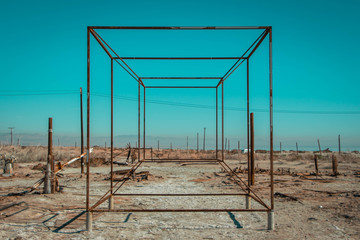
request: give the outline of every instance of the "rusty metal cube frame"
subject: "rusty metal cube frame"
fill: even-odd
[[[87,29],[87,141],[86,206],[87,213],[98,212],[231,212],[270,212],[274,210],[274,192],[273,169],[273,98],[272,93],[273,89],[272,70],[272,26],[244,27],[133,27],[99,26],[89,26]],[[211,162],[219,164],[229,174],[236,184],[240,186],[244,193],[194,194],[120,194],[116,193],[143,162],[149,161],[145,157],[146,146],[145,141],[145,88],[216,88],[216,159],[164,159],[156,162],[202,162],[206,163]],[[269,91],[270,105],[269,104],[270,137],[270,207],[257,195],[251,187],[249,182],[247,183],[235,172],[226,164],[224,156],[224,106],[223,102],[224,92],[224,82],[245,60],[247,64],[247,128],[248,150],[249,148],[249,59],[268,35],[269,43]],[[203,30],[207,31],[226,30],[264,30],[241,57],[224,58],[194,57],[182,58],[174,57],[120,57],[102,37],[97,32],[98,29],[109,30],[167,30],[171,31],[182,30]],[[90,206],[90,202],[89,198],[90,194],[90,121],[90,39],[91,35],[94,37],[111,60],[111,165],[110,188],[94,205]],[[120,65],[131,76],[138,82],[138,139],[139,147],[137,148],[138,154],[138,160],[124,177],[124,181],[114,184],[113,171],[114,146],[113,141],[113,65],[114,61]],[[216,86],[145,86],[143,79],[150,79],[138,76],[125,61],[126,59],[157,60],[155,59],[174,60],[180,59],[181,60],[234,59],[238,60],[231,67],[224,76],[220,78],[206,77],[191,77],[191,79],[219,79],[219,81]],[[217,209],[110,209],[98,209],[97,207],[105,201],[114,196],[213,196],[236,195],[244,195],[250,197],[260,204],[264,208],[252,209],[235,208]],[[218,157],[218,89],[221,85],[222,95],[222,138],[221,158]],[[140,91],[142,85],[144,93],[143,111],[144,109],[143,124],[143,148],[140,147],[141,134],[140,133]],[[151,77],[151,79],[190,79],[186,77]],[[248,170],[249,168],[249,151],[248,153]],[[143,156],[141,159],[141,150],[143,150]]]

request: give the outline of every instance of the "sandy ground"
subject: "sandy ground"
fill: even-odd
[[[14,177],[0,177],[0,239],[7,239],[178,239],[355,239],[359,239],[360,233],[360,156],[357,154],[339,159],[339,177],[330,176],[331,162],[326,156],[318,162],[322,175],[318,177],[311,174],[314,170],[313,160],[305,154],[292,160],[286,155],[277,155],[275,163],[275,191],[298,199],[275,196],[275,231],[267,231],[267,214],[262,212],[256,213],[221,212],[189,213],[174,212],[170,213],[94,213],[93,232],[85,232],[85,189],[86,179],[80,176],[80,168],[67,168],[59,181],[63,189],[61,193],[43,195],[41,187],[32,193],[21,196],[7,196],[8,193],[24,191],[44,175],[40,170],[32,169],[35,163],[17,163]],[[144,163],[137,171],[149,171],[150,175],[147,180],[130,180],[118,191],[122,193],[241,193],[241,190],[217,164],[193,164],[187,165],[175,163]],[[141,197],[117,196],[115,200],[115,209],[127,208],[140,209],[157,208],[161,209],[172,208],[245,208],[245,196],[165,197]],[[109,164],[91,168],[91,204],[95,203],[109,188]],[[270,200],[269,177],[268,172],[257,172],[254,189],[268,205]],[[267,154],[258,154],[256,162],[258,169],[267,169],[269,162]],[[237,155],[226,161],[234,168],[241,166],[243,170],[246,166],[246,161],[237,159]],[[116,166],[115,170],[126,169],[130,166]],[[260,205],[252,201],[252,208],[260,208]],[[107,208],[109,202],[105,202],[100,208]],[[246,180],[247,173],[238,173]]]

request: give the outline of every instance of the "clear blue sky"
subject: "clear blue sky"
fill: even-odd
[[[188,1],[175,1],[7,1],[3,3],[0,12],[1,37],[0,42],[0,65],[1,77],[0,100],[1,110],[0,130],[2,142],[8,140],[8,127],[16,127],[15,134],[46,134],[48,117],[54,117],[54,132],[65,136],[79,136],[79,87],[86,88],[86,27],[100,25],[131,26],[273,26],[274,125],[275,147],[281,140],[284,147],[293,148],[296,141],[303,147],[316,148],[316,139],[320,137],[324,146],[334,148],[337,143],[337,135],[341,133],[344,149],[360,149],[360,75],[359,71],[360,39],[360,1]],[[228,31],[222,32],[118,32],[98,31],[121,55],[146,56],[240,56],[259,32],[255,31],[239,32]],[[154,102],[147,105],[147,128],[149,136],[167,138],[175,136],[181,139],[189,135],[193,141],[197,131],[201,133],[205,126],[211,143],[215,128],[215,90],[162,90],[148,89],[147,99]],[[92,101],[92,136],[109,136],[109,99],[101,95],[109,95],[109,59],[92,40]],[[255,113],[255,124],[259,147],[267,147],[268,131],[268,113],[257,110],[268,109],[268,64],[267,59],[268,48],[267,41],[251,59],[251,107]],[[241,140],[245,144],[246,115],[242,110],[246,108],[245,69],[242,65],[233,76],[225,82],[225,106],[231,108],[225,111],[225,134],[233,141]],[[115,70],[115,109],[115,135],[133,135],[137,133],[136,83],[117,66]],[[144,76],[157,75],[163,76],[170,75],[222,75],[231,62],[168,63],[164,62],[145,63],[128,61],[136,72]],[[177,142],[178,147],[185,143]],[[188,104],[197,104],[193,108]]]

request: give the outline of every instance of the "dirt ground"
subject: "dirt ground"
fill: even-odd
[[[360,239],[360,153],[348,153],[339,157],[339,176],[331,176],[331,153],[323,153],[318,161],[320,176],[314,175],[314,166],[313,153],[308,152],[302,153],[285,152],[276,154],[274,163],[275,177],[275,230],[267,231],[267,212],[169,212],[157,213],[151,212],[93,213],[93,232],[85,232],[85,205],[86,177],[81,177],[79,165],[66,168],[59,179],[62,191],[54,194],[42,194],[43,185],[31,193],[20,196],[9,196],[8,193],[17,193],[27,189],[44,176],[42,165],[46,164],[44,158],[40,161],[23,160],[15,163],[15,174],[10,177],[0,177],[0,239],[169,239]],[[228,174],[217,164],[143,163],[136,172],[149,171],[148,179],[130,179],[120,188],[119,193],[242,193],[241,188],[233,182]],[[175,196],[163,197],[117,196],[114,199],[115,209],[129,208],[133,209],[168,208],[184,209],[207,208],[245,208],[245,196],[215,196],[187,197]],[[105,159],[91,168],[90,202],[92,206],[109,188],[110,184],[108,179],[110,166]],[[269,155],[265,153],[256,153],[257,171],[253,188],[266,204],[270,203],[269,173]],[[246,181],[246,154],[233,153],[226,154],[226,162],[233,168],[240,167],[239,175]],[[203,157],[207,154],[199,156],[194,153],[188,154],[175,150],[172,154],[163,152],[162,156],[171,156]],[[115,166],[115,170],[130,169],[131,163],[127,166]],[[107,210],[108,204],[107,200],[98,207]],[[261,208],[260,204],[252,200],[252,208]],[[114,160],[124,162],[125,153]],[[101,156],[102,152],[96,152],[96,157]]]

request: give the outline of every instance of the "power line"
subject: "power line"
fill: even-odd
[[[341,114],[360,114],[360,111],[323,111],[301,110],[274,110],[275,113],[302,114],[336,114],[334,115]],[[167,105],[185,107],[199,108],[206,109],[215,109],[215,106],[197,104],[185,103],[175,102],[156,100],[145,100],[149,103]],[[240,111],[244,112],[248,109],[244,108],[234,107],[224,107],[225,110],[236,111]],[[138,99],[136,98],[120,96],[114,96],[115,99],[118,99],[132,101],[138,101]],[[269,112],[269,110],[265,109],[253,108],[252,111],[257,112]],[[110,95],[104,94],[94,93],[90,94],[94,96],[105,97],[110,97]]]
[[[60,90],[62,91],[54,90],[32,91],[31,90],[27,91],[26,90],[22,91],[10,90],[5,91],[0,91],[0,96],[7,96],[11,97],[15,96],[31,96],[54,95],[67,95],[78,94],[78,91],[66,90]],[[355,115],[360,114],[360,111],[328,111],[306,110],[287,110],[289,109],[281,110],[275,109],[273,113],[288,114],[308,114],[339,115]],[[215,106],[196,104],[176,102],[156,100],[147,100],[148,103],[166,105],[184,107],[188,107],[202,109],[215,109]],[[115,99],[118,99],[130,101],[138,101],[137,98],[121,96],[114,96]],[[232,107],[224,107],[225,110],[246,112],[246,108]],[[105,97],[110,98],[110,95],[98,93],[91,93],[92,96]],[[263,109],[255,108],[251,110],[254,112],[268,112],[268,109]]]

